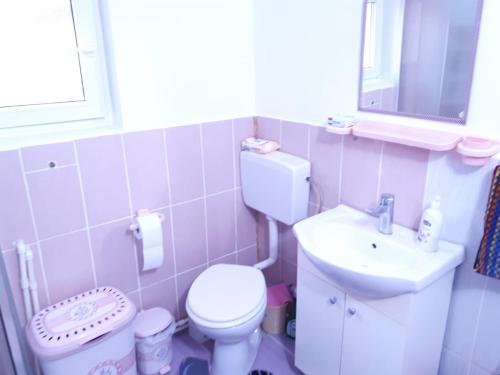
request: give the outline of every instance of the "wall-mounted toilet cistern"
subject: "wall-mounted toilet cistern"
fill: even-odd
[[[278,221],[288,225],[292,225],[307,217],[309,194],[310,162],[292,155],[277,151],[266,154],[260,154],[249,151],[242,151],[240,155],[242,199],[246,205],[266,215],[269,229],[269,257],[253,266],[248,266],[229,264],[218,264],[210,267],[199,275],[190,288],[186,302],[186,309],[191,322],[199,332],[214,340],[214,346],[212,360],[212,375],[236,375],[249,373],[255,360],[262,336],[260,326],[264,316],[267,303],[266,285],[262,270],[274,264],[278,257]]]
[[[378,225],[378,229],[380,233],[385,234],[393,234],[393,219],[395,198],[394,194],[384,193],[380,195],[379,205],[372,209],[367,209],[366,212],[371,215],[379,218]]]
[[[269,257],[253,266],[259,269],[264,269],[275,263],[278,257],[278,231],[277,220],[290,226],[307,217],[310,186],[310,162],[296,156],[278,151],[267,154],[260,154],[248,151],[241,151],[240,157],[242,192],[244,203],[248,206],[265,215],[268,222],[269,240]]]

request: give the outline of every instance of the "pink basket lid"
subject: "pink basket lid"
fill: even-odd
[[[65,356],[74,351],[85,349],[84,345],[113,331],[118,330],[132,321],[136,314],[136,307],[122,292],[112,287],[99,287],[74,296],[46,308],[42,310],[33,317],[27,329],[28,340],[34,352],[41,357]]]

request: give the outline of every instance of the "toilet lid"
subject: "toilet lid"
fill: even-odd
[[[188,310],[205,321],[216,322],[226,322],[236,320],[244,317],[249,314],[265,302],[266,297],[265,290],[265,280],[261,271],[253,267],[237,265],[219,264],[210,267],[199,275],[193,283],[189,291],[187,300]]]

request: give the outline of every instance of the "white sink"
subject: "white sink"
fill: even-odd
[[[335,208],[304,220],[294,225],[294,232],[305,254],[320,271],[340,286],[352,293],[371,298],[387,298],[410,292],[418,292],[462,263],[464,259],[464,247],[444,241],[440,241],[438,251],[433,253],[422,250],[414,242],[416,232],[395,224],[392,235],[380,234],[377,229],[377,218],[344,205],[340,205]]]

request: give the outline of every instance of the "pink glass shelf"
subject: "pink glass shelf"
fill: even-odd
[[[456,150],[462,157],[463,162],[468,165],[477,166],[485,165],[491,157],[500,152],[500,140],[494,140],[444,131],[404,125],[370,121],[361,121],[352,127],[344,128],[338,128],[331,126],[325,126],[326,131],[332,133],[340,135],[347,135],[351,134],[358,137],[372,139],[430,150],[443,152]]]
[[[359,137],[379,140],[389,142],[436,151],[449,151],[454,150],[462,139],[462,135],[453,133],[410,126],[377,122],[369,121],[361,121],[352,129],[352,134]]]

